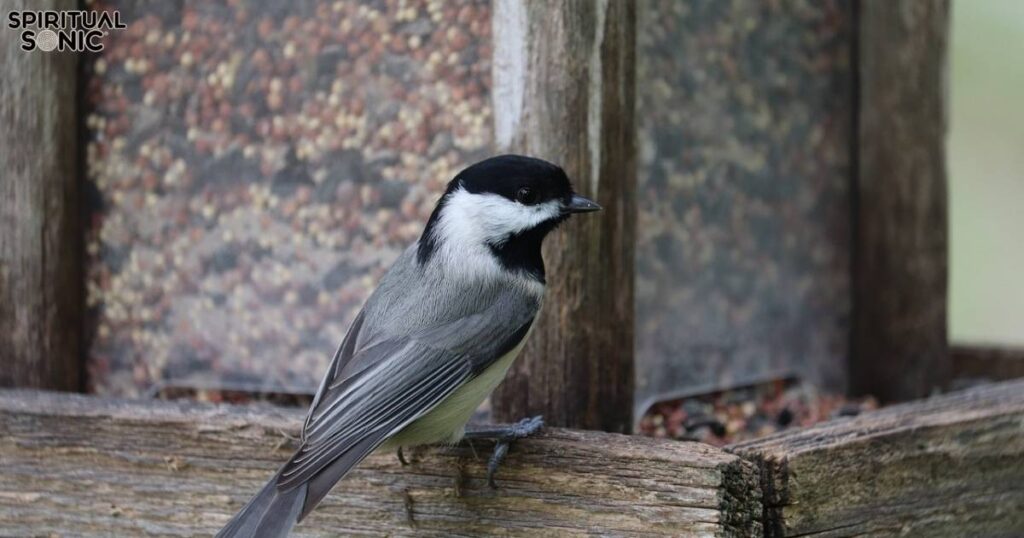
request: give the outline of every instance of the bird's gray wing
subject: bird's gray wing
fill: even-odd
[[[481,312],[408,335],[379,340],[361,349],[353,349],[361,318],[357,318],[316,398],[307,419],[301,447],[282,470],[277,482],[279,490],[286,491],[305,484],[309,485],[302,517],[310,511],[345,473],[389,437],[428,412],[475,375],[517,344],[525,335],[536,310],[510,308],[507,302],[498,300]]]
[[[361,309],[351,324],[347,333],[331,361],[328,371],[323,378],[307,413],[302,432],[302,441],[305,442],[306,431],[309,427],[313,416],[320,405],[322,396],[327,392],[327,387],[337,379],[341,370],[350,362],[355,353],[357,341],[361,332],[365,316],[365,311]]]

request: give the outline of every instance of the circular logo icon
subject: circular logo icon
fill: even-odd
[[[39,32],[36,38],[36,46],[41,50],[45,52],[53,51],[57,47],[58,41],[58,36],[53,30],[46,29]]]

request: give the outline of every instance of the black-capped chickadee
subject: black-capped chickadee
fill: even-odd
[[[256,496],[217,535],[221,537],[281,537],[310,512],[340,479],[372,451],[436,443],[456,443],[466,435],[466,424],[479,405],[500,382],[523,345],[541,305],[546,280],[540,245],[547,234],[572,214],[599,210],[598,204],[574,193],[567,175],[560,167],[540,159],[504,154],[467,167],[452,180],[433,211],[419,240],[405,251],[390,268],[354,320],[331,363],[306,417],[299,449]],[[477,432],[501,440],[489,467],[489,482],[511,439],[527,435],[542,425],[536,417],[508,429],[496,428]]]

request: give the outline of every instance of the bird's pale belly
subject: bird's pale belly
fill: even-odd
[[[436,407],[381,445],[381,449],[388,450],[400,447],[439,443],[456,443],[463,437],[465,426],[479,406],[504,378],[508,370],[527,339],[528,333],[517,346],[476,377],[458,389]]]

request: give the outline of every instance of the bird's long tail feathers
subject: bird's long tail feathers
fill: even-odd
[[[377,432],[355,443],[308,481],[292,488],[282,491],[278,486],[278,481],[283,470],[278,472],[240,511],[215,537],[219,538],[286,538],[293,526],[307,516],[341,478],[385,440],[386,436],[383,432]]]
[[[277,487],[278,475],[275,475],[216,536],[220,538],[281,538],[286,537],[299,518],[306,499],[307,488],[305,484],[290,490],[282,492]]]

